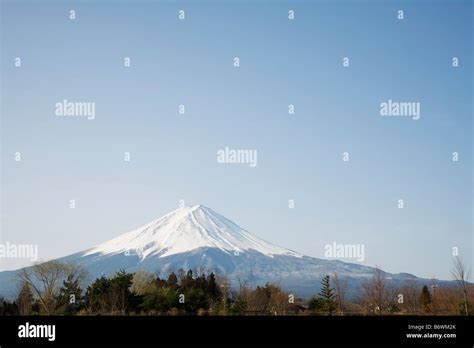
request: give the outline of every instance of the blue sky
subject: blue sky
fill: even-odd
[[[261,237],[310,256],[323,257],[326,243],[365,244],[365,263],[392,272],[410,272],[418,276],[450,279],[452,247],[459,246],[461,255],[472,265],[473,236],[472,143],[472,2],[468,1],[260,1],[61,1],[2,1],[2,129],[2,241],[38,244],[41,259],[50,259],[82,250],[139,226],[177,208],[181,198],[189,205],[200,203],[210,207]],[[380,117],[379,104],[388,100],[421,102],[421,120]],[[62,118],[54,115],[54,104],[63,100],[96,102],[96,118],[92,122],[80,117]],[[216,162],[216,151],[225,147],[258,150],[258,166],[223,165]],[[0,269],[12,269],[29,263],[24,259],[3,260]],[[287,115],[288,104],[295,104],[296,115]],[[68,17],[69,9],[75,9],[77,18],[72,22]],[[123,57],[131,57],[131,68],[123,67]],[[123,162],[123,152],[131,152],[131,163]],[[288,9],[295,10],[295,21],[287,20]],[[178,10],[186,10],[186,20],[178,20]],[[342,152],[350,152],[350,162],[342,162]],[[404,9],[405,20],[397,20],[397,10]],[[460,67],[452,68],[451,59],[458,56]],[[350,58],[350,67],[342,67],[342,57]],[[15,57],[22,57],[22,67],[14,67]],[[404,199],[405,209],[397,209],[397,199]],[[184,115],[177,114],[180,103],[187,107]],[[14,154],[21,151],[23,160],[15,163]],[[459,152],[459,162],[452,162],[452,152]],[[69,209],[69,199],[76,199],[76,209]],[[240,58],[241,67],[232,66],[235,56]],[[288,209],[288,199],[295,200],[295,209]]]

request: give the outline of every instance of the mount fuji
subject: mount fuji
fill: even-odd
[[[232,254],[237,256],[240,252],[255,252],[270,257],[281,255],[297,257],[302,257],[302,255],[287,249],[282,248],[264,240],[250,233],[211,209],[202,205],[179,209],[167,214],[161,218],[91,249],[85,251],[84,256],[97,254],[108,255],[134,250],[140,255],[141,261],[154,257],[163,258],[174,255],[190,252],[197,249],[205,248],[216,249],[228,255]]]
[[[306,256],[264,240],[243,229],[233,222],[209,208],[202,205],[196,205],[175,210],[143,226],[89,249],[58,259],[59,261],[78,264],[87,270],[91,280],[103,275],[108,276],[122,269],[131,272],[142,270],[164,277],[180,269],[213,272],[219,275],[226,275],[234,287],[238,286],[238,282],[244,281],[251,286],[272,282],[280,284],[283,288],[303,297],[311,296],[318,291],[321,278],[336,272],[342,278],[346,278],[352,289],[374,274],[375,268],[334,260],[326,260]],[[17,285],[15,281],[15,271],[0,272],[0,296],[9,297],[15,296]],[[383,272],[386,278],[394,282],[402,282],[409,279],[423,280],[407,273],[393,274]]]

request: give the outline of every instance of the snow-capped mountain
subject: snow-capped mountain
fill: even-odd
[[[287,249],[282,248],[264,240],[250,233],[211,209],[202,205],[182,208],[169,213],[162,217],[145,225],[86,251],[84,256],[98,253],[105,255],[128,252],[132,251],[140,255],[142,260],[152,256],[164,257],[189,252],[201,248],[214,248],[230,254],[252,251],[271,257],[278,255],[284,255],[298,257],[302,257],[302,255]]]
[[[306,256],[266,241],[243,229],[233,222],[209,208],[201,205],[178,209],[137,229],[136,229],[94,247],[59,259],[60,261],[75,263],[87,269],[90,281],[103,275],[108,276],[122,269],[131,272],[142,270],[165,277],[172,271],[176,272],[180,269],[213,272],[219,275],[226,275],[233,285],[237,286],[240,281],[254,286],[268,282],[274,282],[300,296],[307,297],[315,294],[319,289],[321,278],[336,272],[342,278],[346,278],[353,289],[374,274],[375,268],[333,260],[324,260]],[[16,296],[17,288],[15,271],[0,272],[0,295],[9,298]],[[420,279],[406,273],[395,274],[383,273],[391,282],[402,282],[408,279]]]

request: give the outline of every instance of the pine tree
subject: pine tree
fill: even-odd
[[[335,296],[333,290],[330,285],[330,279],[329,275],[327,275],[321,280],[322,287],[319,293],[318,294],[323,301],[322,303],[323,305],[323,311],[327,313],[328,315],[332,315],[336,307]]]
[[[172,288],[176,288],[178,283],[178,279],[175,273],[174,272],[170,274],[167,281],[167,286]]]
[[[186,289],[184,290],[192,288],[194,285],[194,281],[193,274],[192,270],[188,270],[188,271],[184,277],[185,278],[181,278],[181,280],[180,284],[181,288]]]
[[[316,314],[318,314],[325,311],[325,302],[322,298],[317,296],[314,296],[309,300],[308,305],[308,309],[312,312]]]
[[[214,273],[212,273],[208,276],[207,283],[207,291],[208,295],[213,301],[217,301],[220,300],[221,296],[221,292],[218,285],[217,284]]]
[[[107,296],[110,286],[110,280],[103,276],[96,279],[92,284],[88,286],[85,296],[85,302],[87,306],[89,311],[93,313],[101,313],[106,312],[110,310],[110,305]]]
[[[130,290],[132,283],[133,277],[133,273],[128,273],[122,268],[118,273],[117,271],[111,279],[110,277],[110,287],[107,293],[107,298],[111,306],[111,312],[119,311],[122,315],[132,309],[130,305],[135,301],[133,301],[134,294],[132,294]]]
[[[69,275],[66,280],[64,280],[57,299],[58,307],[61,308],[63,313],[67,315],[73,315],[82,305],[83,301],[82,294],[82,290],[79,284],[79,279],[75,278],[73,275]]]

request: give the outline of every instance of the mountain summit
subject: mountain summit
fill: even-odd
[[[136,252],[143,259],[151,256],[166,257],[172,255],[188,252],[201,248],[213,248],[232,254],[250,251],[257,252],[270,257],[277,255],[284,255],[298,257],[302,257],[302,255],[287,249],[277,246],[250,233],[208,207],[200,205],[178,209],[137,229],[131,231],[86,251],[84,256],[98,253],[104,255],[128,252]]]

